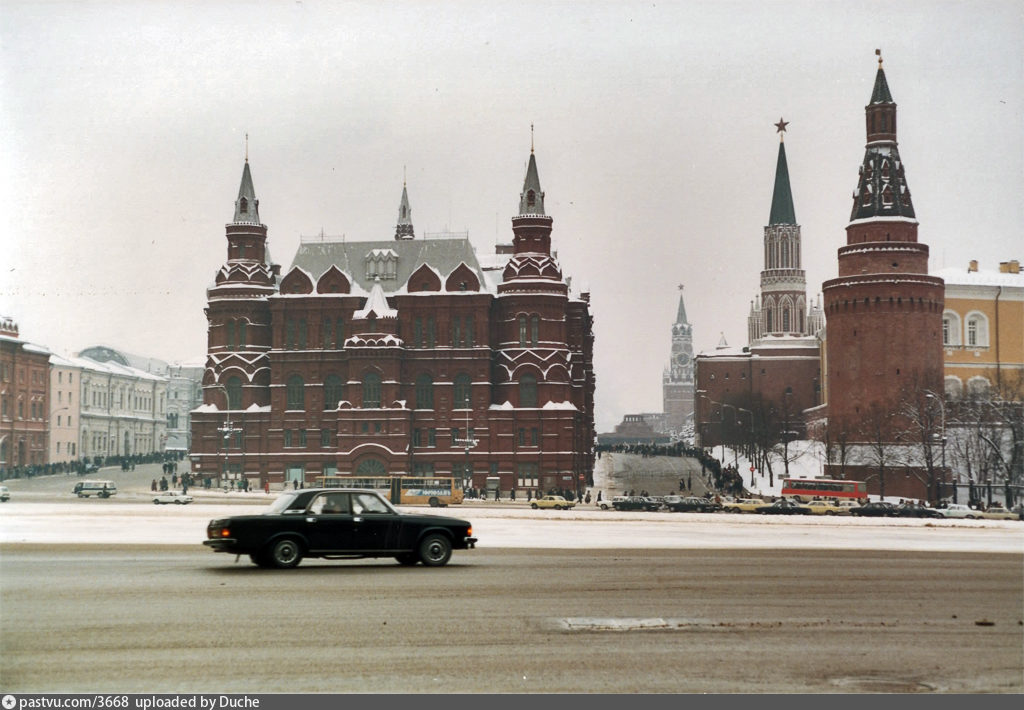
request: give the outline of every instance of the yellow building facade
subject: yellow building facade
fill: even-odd
[[[948,268],[933,274],[945,280],[945,301],[943,317],[944,384],[947,399],[954,401],[973,395],[1017,400],[1024,396],[1024,279],[1018,259],[1000,263],[998,270],[981,270],[977,261],[971,261],[967,268]]]

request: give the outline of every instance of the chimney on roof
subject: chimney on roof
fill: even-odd
[[[968,273],[974,273],[978,271],[978,260],[972,260],[969,262]]]
[[[1013,260],[1006,262],[1000,262],[1000,273],[1019,274],[1020,272],[1020,262],[1017,260]]]

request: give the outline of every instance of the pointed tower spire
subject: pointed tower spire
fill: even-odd
[[[680,284],[679,287],[679,302],[677,311],[676,324],[684,324],[688,323],[684,301],[683,294],[684,285]]]
[[[403,178],[403,187],[395,235],[395,240],[408,240],[414,238],[414,230],[411,218],[411,209],[409,205],[408,195],[405,181]]]
[[[255,196],[254,188],[247,156],[246,157],[239,192],[235,204],[233,224],[261,224],[258,212],[258,201]]]
[[[876,50],[879,64],[869,104],[865,108],[866,130],[867,143],[851,214],[851,221],[884,217],[916,218],[897,145],[897,106],[892,98],[883,69],[880,50]]]
[[[769,221],[769,225],[785,224],[796,225],[796,220],[784,143],[782,139],[788,123],[780,118],[780,122],[775,124],[780,135],[780,142],[778,154],[774,188]]]
[[[533,127],[531,123],[531,150],[519,208],[519,215],[545,215],[544,206],[544,194],[541,189],[533,144]]]

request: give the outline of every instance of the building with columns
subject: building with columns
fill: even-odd
[[[405,184],[393,238],[367,241],[303,239],[287,271],[269,260],[267,226],[261,223],[252,174],[246,159],[232,221],[226,225],[227,258],[207,292],[208,351],[203,380],[204,403],[192,412],[192,460],[195,473],[218,481],[246,479],[251,485],[313,484],[319,475],[456,475],[468,486],[523,490],[578,489],[592,480],[594,432],[593,328],[588,293],[573,294],[551,247],[553,220],[546,212],[536,159],[532,149],[517,211],[512,220],[512,248],[479,259],[467,236],[416,237]]]

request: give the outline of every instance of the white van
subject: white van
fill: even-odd
[[[105,480],[87,480],[76,483],[73,491],[79,498],[88,497],[94,495],[101,498],[108,498],[117,494],[117,489],[116,485],[113,481]]]

